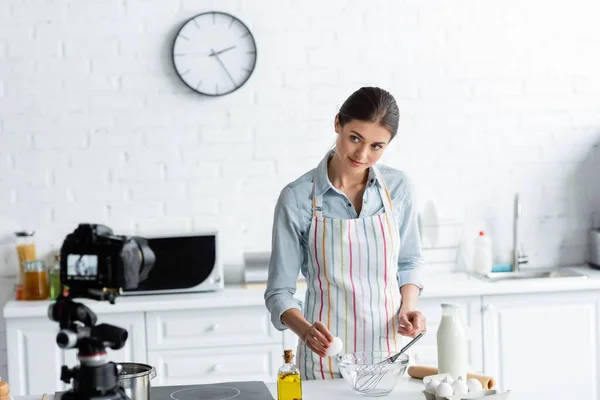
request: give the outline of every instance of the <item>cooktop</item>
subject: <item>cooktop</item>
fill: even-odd
[[[210,384],[174,386],[157,386],[151,387],[150,396],[152,400],[245,400],[273,400],[272,396],[264,382],[254,381],[246,382],[230,382]]]

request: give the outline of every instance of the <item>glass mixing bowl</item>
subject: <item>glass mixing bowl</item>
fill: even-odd
[[[336,359],[341,373],[344,379],[357,394],[368,397],[379,397],[388,395],[397,385],[399,377],[405,374],[409,362],[409,357],[406,353],[400,355],[394,363],[388,364],[378,365],[378,363],[393,355],[393,353],[385,352],[357,352],[338,356]]]

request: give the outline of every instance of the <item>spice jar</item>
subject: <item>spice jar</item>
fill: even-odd
[[[15,298],[15,300],[25,300],[24,295],[24,285],[20,283],[16,283],[14,286]]]
[[[15,233],[17,240],[16,250],[18,255],[19,261],[19,283],[25,285],[25,280],[24,261],[31,261],[36,259],[36,250],[34,241],[33,236],[35,232],[20,231]]]
[[[43,260],[24,261],[25,280],[24,287],[24,300],[44,300],[48,299],[49,295],[48,275]]]

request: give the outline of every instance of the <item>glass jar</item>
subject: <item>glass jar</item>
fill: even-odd
[[[24,261],[24,274],[25,278],[24,289],[24,300],[44,300],[48,299],[49,295],[48,275],[43,260]]]
[[[35,232],[20,231],[15,233],[17,241],[16,249],[19,261],[19,279],[18,283],[25,285],[25,277],[24,262],[36,260],[36,250],[34,241],[33,237]]]
[[[24,295],[24,285],[20,283],[16,283],[14,286],[15,298],[15,300],[25,300]]]
[[[55,263],[53,267],[49,271],[49,279],[50,299],[54,300],[61,294],[62,290],[62,285],[60,279],[60,255],[56,253],[55,258]]]

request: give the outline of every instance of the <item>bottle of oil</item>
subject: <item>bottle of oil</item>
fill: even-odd
[[[298,368],[292,363],[293,357],[292,350],[284,350],[284,364],[280,367],[278,371],[277,388],[278,396],[277,400],[302,400],[302,393],[300,373]]]
[[[53,267],[49,271],[49,281],[50,295],[50,299],[55,300],[61,293],[63,288],[60,279],[60,254],[55,254],[55,263]]]

